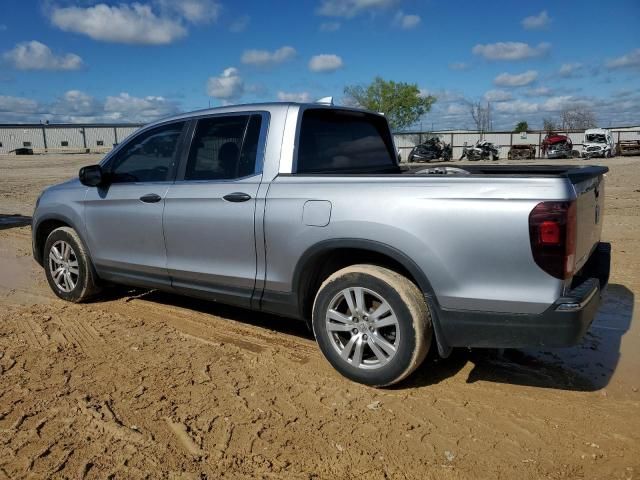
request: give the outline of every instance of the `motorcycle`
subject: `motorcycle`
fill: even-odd
[[[409,154],[408,159],[409,164],[419,161],[428,162],[432,160],[442,159],[444,161],[450,161],[452,157],[452,149],[451,145],[445,143],[437,138],[432,138],[419,145],[414,147]]]
[[[474,146],[469,147],[467,146],[463,147],[463,152],[460,161],[466,157],[470,161],[484,160],[490,158],[495,161],[499,159],[499,150],[494,144],[485,140],[477,141]]]

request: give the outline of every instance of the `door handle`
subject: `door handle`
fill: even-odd
[[[225,195],[223,198],[224,200],[235,203],[247,201],[251,199],[251,195],[241,192],[236,192]]]
[[[140,197],[140,200],[145,203],[155,203],[159,202],[162,198],[158,195],[154,193],[150,193]]]

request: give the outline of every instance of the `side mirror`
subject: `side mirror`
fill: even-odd
[[[100,166],[101,165],[92,165],[90,166],[82,167],[79,172],[79,177],[80,181],[83,185],[93,187],[98,186],[104,183],[105,177]]]

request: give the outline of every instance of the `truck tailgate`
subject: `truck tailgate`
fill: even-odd
[[[577,195],[576,204],[576,218],[577,222],[576,241],[576,264],[575,271],[577,271],[585,264],[593,250],[597,245],[600,240],[602,228],[602,223],[604,207],[604,173],[606,169],[593,172],[593,176],[577,175],[573,177],[570,171],[568,175],[574,186]]]

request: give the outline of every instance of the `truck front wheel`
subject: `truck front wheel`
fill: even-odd
[[[87,301],[95,296],[100,290],[97,276],[94,270],[89,257],[77,233],[71,227],[61,227],[52,231],[47,238],[44,248],[43,260],[47,280],[53,292],[61,299],[76,303]]]
[[[362,264],[350,266],[335,272],[324,281],[316,296],[313,308],[313,330],[320,349],[331,364],[344,376],[359,383],[380,387],[394,384],[404,379],[420,365],[427,354],[433,333],[430,313],[426,302],[417,286],[405,277],[391,270],[378,266]]]

